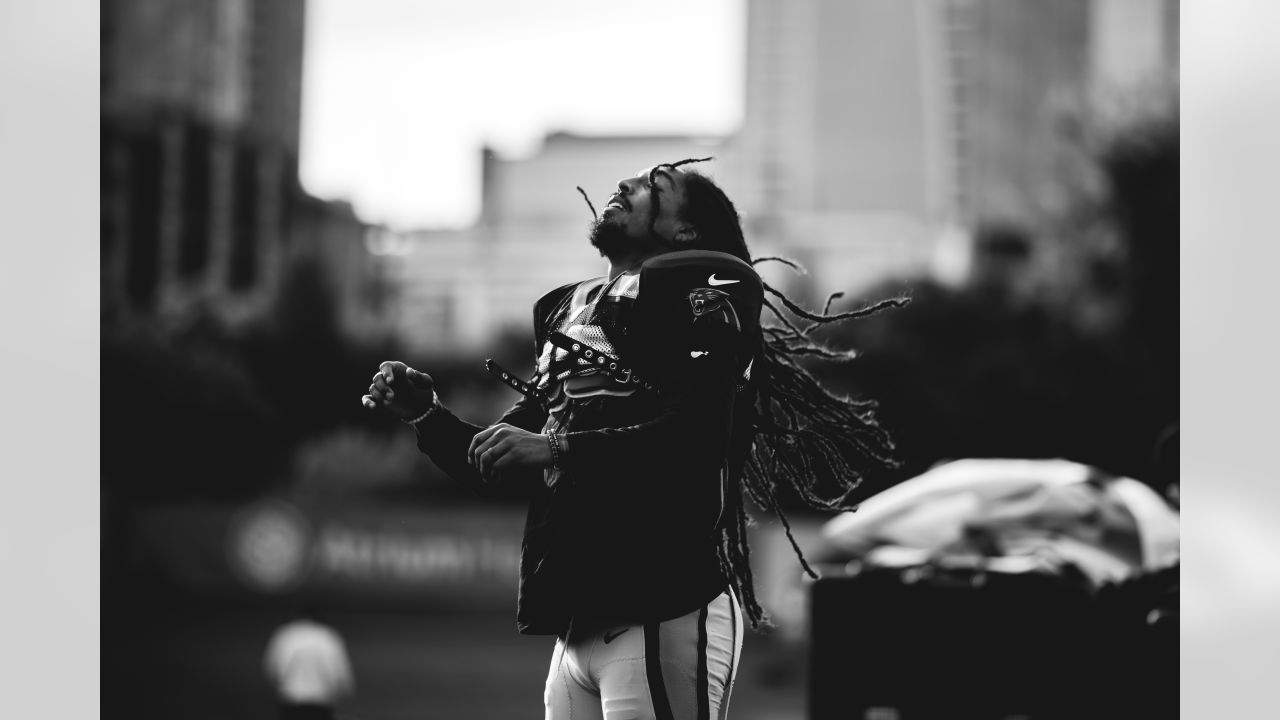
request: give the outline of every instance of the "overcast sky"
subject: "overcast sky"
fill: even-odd
[[[728,134],[737,128],[742,118],[745,17],[744,0],[650,0],[618,4],[588,0],[308,0],[300,173],[306,190],[323,198],[351,200],[362,219],[402,228],[467,225],[479,211],[479,148],[486,142],[506,156],[531,152],[545,132]]]

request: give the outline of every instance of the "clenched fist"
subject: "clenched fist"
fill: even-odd
[[[380,364],[378,373],[374,375],[367,394],[362,397],[362,405],[371,410],[382,408],[400,420],[410,420],[423,414],[435,404],[435,398],[432,378],[428,375],[397,361],[386,361]]]
[[[543,468],[551,466],[553,459],[547,435],[535,433],[504,423],[500,423],[489,427],[474,436],[468,451],[468,461],[486,479],[491,479],[505,470],[521,468]]]

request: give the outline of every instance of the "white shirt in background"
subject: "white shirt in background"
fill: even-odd
[[[330,628],[310,620],[295,620],[277,629],[269,640],[265,656],[265,667],[268,678],[272,680],[281,699],[287,702],[329,705],[354,692],[354,681],[345,646],[340,636]]]

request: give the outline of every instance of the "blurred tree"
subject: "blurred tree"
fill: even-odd
[[[131,501],[188,498],[228,499],[247,496],[259,490],[282,465],[281,449],[276,441],[277,417],[272,407],[262,399],[259,387],[239,358],[212,324],[198,323],[179,335],[168,335],[152,326],[114,326],[102,329],[101,372],[104,420],[102,430],[102,481],[118,499]]]
[[[373,339],[354,338],[341,331],[334,286],[319,262],[303,259],[295,261],[286,271],[273,309],[245,331],[240,343],[250,371],[262,389],[264,399],[277,410],[281,423],[279,439],[291,447],[343,425],[365,425],[385,431],[396,425],[387,419],[367,412],[358,401],[381,361],[401,357],[400,345],[391,335]]]
[[[1110,182],[1110,210],[1126,249],[1121,272],[1128,302],[1123,332],[1118,339],[1126,341],[1126,350],[1142,364],[1147,377],[1142,378],[1168,422],[1177,420],[1179,370],[1179,172],[1180,162],[1178,117],[1175,109],[1163,114],[1142,117],[1110,136],[1101,149],[1101,163]]]
[[[1084,334],[1051,307],[1038,303],[1015,304],[980,287],[952,289],[929,282],[914,285],[912,305],[850,326],[831,338],[835,345],[857,347],[862,357],[850,363],[817,369],[832,387],[880,401],[880,418],[894,435],[903,467],[877,478],[877,488],[912,476],[940,461],[965,457],[1065,457],[1119,471],[1137,472],[1149,453],[1148,429],[1153,421],[1140,385],[1128,382],[1135,371],[1116,347]]]
[[[250,371],[259,380],[264,399],[278,411],[281,422],[280,439],[289,445],[332,424],[343,414],[338,400],[345,395],[337,379],[341,373],[345,351],[337,320],[337,306],[331,285],[318,262],[303,259],[292,263],[284,273],[279,293],[271,311],[244,332],[243,349]]]
[[[103,480],[121,501],[203,498],[234,501],[264,491],[273,482],[288,481],[291,454],[303,439],[316,436],[343,424],[361,423],[386,428],[361,407],[358,398],[381,360],[398,355],[392,339],[361,344],[343,336],[338,327],[336,300],[320,267],[303,260],[289,267],[275,303],[265,317],[243,328],[228,328],[213,312],[197,311],[180,326],[155,320],[130,322],[104,319],[101,350],[104,414],[119,413],[120,421],[103,423]]]
[[[834,388],[880,401],[880,416],[898,441],[903,467],[874,480],[875,489],[902,480],[944,460],[965,457],[1064,457],[1140,478],[1150,471],[1152,448],[1160,433],[1178,418],[1178,128],[1175,102],[1119,123],[1099,123],[1084,135],[1091,168],[1101,179],[1101,193],[1081,193],[1034,233],[1005,225],[980,226],[975,234],[977,264],[969,285],[952,289],[922,278],[889,282],[865,294],[874,298],[910,293],[914,301],[906,308],[833,328],[826,337],[833,346],[857,348],[860,359],[816,369]],[[1092,252],[1080,249],[1102,233],[1115,241],[1119,251]],[[1037,274],[1035,252],[1055,253],[1046,273]],[[1098,322],[1081,309],[1110,308],[1111,321]],[[1060,248],[1046,248],[1046,240],[1056,241]]]

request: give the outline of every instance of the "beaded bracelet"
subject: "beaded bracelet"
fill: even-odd
[[[433,390],[433,397],[432,404],[422,415],[410,420],[401,420],[406,424],[415,427],[415,430],[417,424],[431,415],[440,408],[438,397]]]
[[[561,468],[561,459],[562,455],[559,437],[557,433],[553,431],[548,433],[548,440],[551,451],[552,467],[557,468]]]

